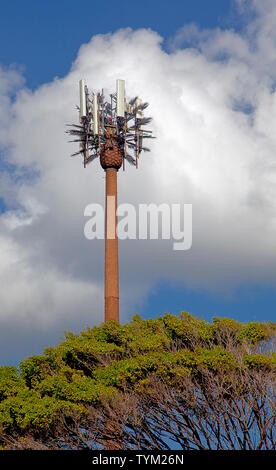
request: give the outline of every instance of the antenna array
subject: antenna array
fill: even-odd
[[[152,119],[144,116],[144,110],[148,107],[148,103],[142,101],[140,98],[136,97],[127,102],[125,95],[125,80],[117,80],[116,85],[116,93],[110,94],[107,100],[102,89],[101,93],[90,92],[82,79],[79,83],[80,97],[80,105],[76,107],[79,111],[79,123],[71,125],[67,132],[75,138],[72,142],[79,142],[79,150],[72,155],[83,155],[84,167],[98,157],[99,157],[112,138],[122,157],[123,168],[125,168],[125,160],[138,168],[138,162],[139,156],[142,151],[149,151],[148,147],[144,146],[145,139],[154,138],[151,131],[144,128]]]

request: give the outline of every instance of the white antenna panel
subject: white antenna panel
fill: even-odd
[[[137,109],[136,112],[136,119],[143,119],[144,115],[142,110],[141,109]],[[136,101],[136,107],[140,106],[142,104],[142,100],[139,98],[137,98]]]
[[[79,82],[80,96],[80,121],[83,116],[86,116],[86,102],[85,89],[85,85],[84,80],[80,80]]]
[[[98,101],[97,96],[95,93],[93,96],[92,111],[93,109],[93,128],[94,134],[98,134]]]
[[[124,117],[125,113],[125,81],[123,80],[118,79],[116,82],[117,96],[117,117]]]
[[[128,103],[126,103],[125,110],[128,114],[131,114],[133,111],[133,106]]]

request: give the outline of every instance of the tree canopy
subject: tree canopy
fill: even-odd
[[[136,314],[128,324],[122,325],[112,321],[93,328],[88,328],[79,334],[66,333],[62,342],[55,347],[46,348],[43,355],[34,355],[23,360],[18,367],[0,366],[0,444],[3,449],[276,449],[276,355],[275,350],[276,322],[252,322],[244,324],[229,318],[214,318],[212,322],[207,322],[182,311],[179,316],[165,314],[155,319],[143,319]]]

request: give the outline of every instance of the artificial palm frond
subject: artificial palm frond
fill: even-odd
[[[146,125],[152,121],[152,118],[150,117],[146,117],[144,118],[138,119],[139,125]]]
[[[74,157],[83,153],[82,151],[77,151],[79,152],[76,152],[70,155],[72,157]]]
[[[138,98],[138,96],[136,96],[136,97],[131,99],[129,102],[129,103],[132,107],[136,102],[136,101]]]
[[[149,103],[147,102],[142,103],[139,107],[138,105],[138,109],[142,110],[146,109],[149,105]]]
[[[127,116],[126,121],[127,119],[127,122],[135,118],[135,113],[128,113]]]
[[[67,127],[71,127],[74,128],[75,127],[80,128],[84,127],[82,125],[72,124],[66,124]],[[69,132],[71,131],[67,131],[65,132]]]
[[[143,134],[143,139],[148,138],[153,139],[157,138],[155,136]]]
[[[99,157],[99,155],[97,154],[93,154],[95,155],[90,155],[88,159],[87,159],[85,163],[86,165],[90,163],[95,160],[95,159]]]
[[[127,140],[127,144],[128,148],[136,148],[136,144],[132,142],[128,142]]]
[[[132,165],[136,165],[136,159],[129,154],[127,152],[125,155],[125,159]]]

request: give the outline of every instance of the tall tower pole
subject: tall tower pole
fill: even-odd
[[[105,172],[106,177],[105,204],[105,284],[104,288],[105,310],[104,318],[106,322],[113,320],[119,323],[119,286],[118,263],[117,214],[117,173],[126,160],[138,169],[138,159],[141,151],[150,151],[143,143],[144,139],[153,138],[150,131],[143,127],[150,122],[151,118],[144,117],[143,111],[147,108],[148,103],[143,103],[140,98],[136,97],[127,102],[125,94],[125,81],[120,79],[116,80],[116,93],[111,93],[109,102],[105,100],[104,92],[90,94],[83,78],[79,83],[80,98],[79,113],[79,123],[71,125],[67,132],[75,138],[72,142],[79,142],[79,150],[71,156],[83,155],[84,168],[96,158],[100,156],[100,163]]]
[[[105,170],[106,176],[106,185],[105,208],[105,322],[112,320],[119,322],[119,287],[118,264],[118,249],[117,226],[117,169],[113,168],[108,168]]]
[[[105,289],[105,322],[112,320],[119,322],[119,287],[118,264],[118,249],[117,226],[117,172],[121,167],[123,159],[123,152],[116,140],[116,126],[112,125],[106,125],[104,137],[105,143],[100,150],[100,162],[103,169],[105,170],[106,178],[105,213]]]

